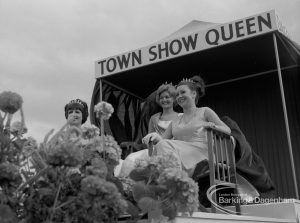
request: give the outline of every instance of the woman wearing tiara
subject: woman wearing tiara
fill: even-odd
[[[183,110],[183,114],[179,115],[168,127],[165,132],[161,135],[155,132],[149,134],[143,138],[143,142],[147,144],[151,143],[155,143],[155,153],[160,154],[167,154],[171,153],[175,155],[180,166],[191,176],[197,163],[208,158],[208,148],[205,129],[207,127],[213,127],[228,133],[231,132],[230,128],[222,122],[216,113],[211,109],[207,107],[196,107],[198,100],[205,94],[205,87],[204,82],[200,76],[195,76],[190,79],[184,79],[177,84],[176,93],[176,100],[179,106],[181,106]]]
[[[87,119],[88,115],[88,108],[87,104],[83,101],[79,99],[74,99],[76,100],[72,100],[67,104],[66,104],[64,109],[65,113],[65,116],[67,120],[68,126],[74,126],[81,129],[81,125],[85,123]]]
[[[160,135],[162,135],[172,121],[178,117],[178,113],[173,110],[175,99],[176,90],[174,86],[166,83],[161,85],[156,92],[156,101],[158,105],[162,108],[162,112],[159,112],[151,116],[148,127],[148,133],[154,132]],[[127,177],[134,168],[135,164],[135,160],[145,158],[152,155],[152,147],[151,145],[146,149],[142,150],[132,153],[126,157],[122,164],[121,168],[120,173],[117,177]]]
[[[87,120],[88,114],[89,116],[88,109],[87,103],[79,99],[74,99],[65,105],[64,110],[65,117],[67,121],[65,125],[52,137],[52,140],[56,140],[64,136],[66,132],[68,132],[70,139],[76,139],[82,135],[82,126]],[[55,130],[50,130],[52,131],[48,134],[50,135]]]

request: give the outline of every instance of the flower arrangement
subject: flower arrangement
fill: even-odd
[[[15,112],[22,109],[22,98],[18,97],[16,93],[0,93],[0,108],[4,115],[0,111],[0,216],[1,222],[46,222],[50,223],[67,222],[85,222],[89,223],[106,222],[116,222],[121,213],[130,213],[128,206],[132,209],[133,205],[124,199],[122,184],[112,174],[113,169],[118,163],[121,156],[121,150],[114,138],[108,135],[99,136],[100,130],[94,126],[81,128],[70,127],[66,124],[55,134],[51,137],[53,129],[46,135],[44,141],[38,145],[32,137],[25,138],[26,129],[23,113],[21,122],[11,123],[12,117]]]
[[[96,113],[96,117],[99,118],[103,118],[104,120],[108,120],[114,111],[114,109],[111,104],[110,104],[106,102],[102,101],[100,102],[95,106],[94,110]]]
[[[23,100],[21,96],[12,92],[2,92],[0,97],[0,219],[4,222],[15,222],[24,223],[35,222],[60,223],[79,222],[95,223],[106,222],[117,222],[119,216],[125,213],[131,215],[134,220],[140,219],[139,211],[153,217],[158,222],[174,219],[178,212],[191,213],[198,208],[198,186],[177,165],[172,156],[155,156],[145,160],[141,160],[136,163],[136,168],[130,175],[131,179],[126,178],[120,179],[114,177],[113,172],[121,157],[121,149],[112,136],[103,134],[96,126],[78,128],[70,127],[66,124],[56,133],[52,137],[53,129],[46,135],[44,141],[39,144],[31,137],[23,136],[27,131],[22,106]],[[107,120],[112,115],[113,109],[111,105],[105,102],[101,102],[94,107],[100,119]],[[12,122],[12,118],[18,110],[21,114],[21,121]]]
[[[113,137],[109,136],[102,137],[98,135],[99,130],[94,126],[90,127],[86,127],[82,130],[75,127],[70,128],[65,131],[64,127],[48,141],[46,137],[43,143],[33,157],[32,162],[38,171],[37,177],[32,184],[30,181],[24,182],[30,185],[30,190],[26,190],[24,204],[26,215],[30,217],[28,222],[36,221],[65,222],[116,222],[119,215],[127,211],[127,202],[123,197],[121,193],[122,189],[111,174],[112,169],[117,165],[121,155],[121,150]],[[27,188],[23,185],[23,189]]]
[[[140,209],[156,222],[162,222],[167,220],[173,220],[179,212],[186,214],[191,214],[198,209],[199,204],[198,199],[198,185],[188,176],[186,172],[181,170],[177,163],[174,156],[171,154],[167,156],[162,156],[160,155],[137,161],[136,163],[136,167],[130,174],[130,178],[137,182],[133,187],[133,196],[137,203]]]
[[[21,173],[22,168],[26,160],[26,156],[23,152],[23,148],[27,141],[27,139],[22,137],[22,134],[26,132],[25,122],[22,107],[23,99],[19,94],[9,91],[0,92],[0,218],[2,222],[17,222],[18,218],[17,219],[20,207],[16,194],[17,189],[23,181]],[[16,124],[11,125],[11,123],[13,116],[19,109],[21,113],[21,121]]]
[[[1,110],[5,113],[13,114],[17,111],[22,107],[23,100],[21,96],[18,94],[14,92],[9,91],[5,91],[1,93],[0,94],[0,110]]]

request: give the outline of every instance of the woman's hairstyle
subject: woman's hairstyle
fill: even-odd
[[[176,91],[175,87],[172,84],[172,83],[167,84],[166,82],[165,84],[163,84],[157,89],[156,94],[156,103],[160,104],[160,96],[163,92],[167,91],[174,100],[175,103]]]
[[[178,83],[177,87],[181,85],[187,85],[191,91],[195,91],[197,94],[196,98],[195,99],[196,105],[198,102],[199,98],[203,97],[205,94],[205,83],[203,79],[199,76],[193,76],[193,77],[189,79],[185,79],[185,78]]]
[[[76,100],[72,100],[67,104],[66,104],[64,109],[65,113],[66,120],[68,118],[68,114],[69,110],[79,109],[82,113],[82,123],[80,124],[84,124],[86,122],[88,115],[88,108],[87,103],[79,99],[74,99]]]

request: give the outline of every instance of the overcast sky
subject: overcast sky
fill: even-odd
[[[186,24],[193,20],[199,20],[217,23],[224,23],[274,9],[294,40],[300,45],[300,0],[180,0],[46,0],[0,0],[0,91],[9,90],[21,94],[23,98],[26,123],[29,130],[28,134],[41,141],[46,133],[53,128],[57,131],[65,122],[63,107],[70,99],[80,98],[90,104],[93,89],[95,81],[94,72],[94,61],[101,59],[145,46],[164,38]],[[20,116],[16,115],[14,120],[18,120]]]

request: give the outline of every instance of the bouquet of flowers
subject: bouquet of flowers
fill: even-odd
[[[33,183],[27,181],[30,187],[23,187],[26,195],[24,201],[25,211],[29,214],[25,215],[30,217],[28,221],[68,222],[116,222],[119,215],[126,212],[127,208],[127,202],[121,194],[122,190],[121,184],[114,178],[112,173],[114,168],[118,163],[121,155],[121,150],[112,136],[100,136],[98,127],[92,126],[90,127],[84,127],[82,130],[75,127],[71,127],[65,131],[64,127],[49,140],[47,135],[38,152],[34,154],[32,161],[37,170],[39,169],[37,176]]]
[[[23,178],[21,172],[25,165],[27,159],[26,154],[29,144],[33,144],[36,142],[31,138],[25,139],[22,134],[26,133],[27,129],[25,125],[25,121],[22,108],[23,100],[19,94],[9,91],[0,92],[0,218],[2,222],[17,222],[18,218],[17,217],[20,210],[19,200],[17,198],[16,191],[23,181]],[[21,114],[21,121],[19,121],[12,123],[13,116],[19,110]]]
[[[114,111],[114,109],[111,104],[108,103],[104,101],[99,102],[95,107],[94,110],[96,113],[96,117],[99,118],[103,118],[104,120],[108,120]]]
[[[100,136],[98,127],[93,126],[80,129],[73,127],[68,128],[65,124],[52,138],[53,129],[46,135],[44,140],[39,146],[33,138],[26,138],[22,135],[27,131],[22,110],[22,97],[15,93],[3,91],[0,95],[0,108],[4,115],[0,114],[0,216],[1,222],[46,222],[50,223],[67,222],[116,222],[120,214],[128,212],[128,203],[122,195],[122,184],[113,177],[112,171],[119,161],[121,154],[121,150],[112,136],[104,135]],[[11,125],[12,115],[20,109],[22,121]]]
[[[172,154],[168,156],[154,156],[147,159],[136,161],[136,167],[130,174],[130,178],[137,182],[133,187],[133,196],[139,207],[144,213],[148,213],[148,217],[153,219],[158,222],[162,222],[167,219],[169,220],[173,220],[179,212],[186,214],[191,214],[198,209],[199,204],[198,201],[198,185],[188,176],[186,172],[181,170]]]

